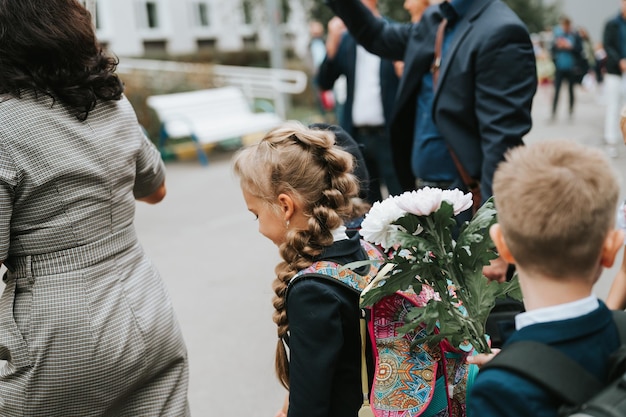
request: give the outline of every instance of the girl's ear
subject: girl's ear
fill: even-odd
[[[516,264],[515,260],[510,251],[504,239],[500,225],[497,223],[492,225],[489,231],[491,237],[494,243],[499,254],[507,263],[512,264]]]
[[[278,204],[284,217],[284,219],[287,223],[289,221],[295,212],[296,204],[292,197],[285,193],[281,193],[278,197]]]

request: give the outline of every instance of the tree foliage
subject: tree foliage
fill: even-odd
[[[549,6],[543,5],[543,0],[503,0],[520,18],[527,26],[531,33],[537,33],[556,24],[559,12],[557,8],[556,4]]]
[[[555,24],[557,20],[558,10],[556,5],[552,5],[548,6],[544,5],[542,0],[503,0],[520,18],[527,26],[531,33],[539,32]],[[404,0],[378,0],[378,5],[382,14],[396,21],[403,22],[409,21],[409,14],[403,7]],[[333,17],[333,12],[325,5],[323,1],[314,1],[310,10],[310,19],[317,20],[325,24]]]
[[[404,0],[379,0],[378,4],[381,14],[393,20],[400,22],[408,22],[410,18],[409,14],[403,7]],[[331,9],[323,3],[325,1],[315,1],[310,11],[310,18],[313,20],[317,20],[321,22],[325,25],[334,15]]]

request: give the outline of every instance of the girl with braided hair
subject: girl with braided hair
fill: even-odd
[[[362,402],[361,385],[361,363],[359,323],[360,311],[358,293],[334,280],[308,274],[291,281],[297,273],[319,261],[332,261],[336,266],[369,258],[357,234],[349,238],[343,222],[357,216],[359,185],[353,171],[354,160],[351,154],[335,145],[336,138],[333,130],[319,130],[307,128],[297,123],[288,123],[268,133],[260,143],[242,149],[235,157],[234,170],[239,177],[244,199],[249,210],[257,217],[260,232],[278,246],[282,260],[275,269],[273,305],[275,309],[273,317],[278,333],[276,369],[279,380],[289,391],[288,400],[279,415],[306,417],[355,417]],[[370,266],[354,270],[361,275],[372,275]]]

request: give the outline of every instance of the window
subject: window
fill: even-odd
[[[281,0],[280,5],[282,14],[281,19],[282,17],[282,23],[287,23],[288,21],[291,10],[288,0]]]
[[[162,28],[163,24],[161,21],[161,7],[159,0],[153,1],[149,1],[139,0],[135,3],[136,5],[136,9],[138,24],[139,27],[145,29],[157,29]]]
[[[146,4],[147,26],[150,28],[159,28],[158,11],[157,4],[154,2],[147,1]]]
[[[207,28],[211,26],[210,11],[210,4],[206,1],[196,1],[193,5],[193,10],[195,25],[198,27]]]
[[[102,27],[100,15],[100,4],[98,3],[96,3],[95,20],[95,26],[97,30],[102,29]]]
[[[243,11],[244,23],[248,25],[252,24],[253,20],[252,18],[253,14],[253,6],[250,0],[244,0],[242,4]]]

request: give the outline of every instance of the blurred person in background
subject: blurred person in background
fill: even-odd
[[[348,31],[340,18],[335,17],[328,22],[327,55],[318,72],[317,84],[322,89],[331,89],[339,77],[344,75],[347,83],[346,100],[339,121],[340,126],[360,144],[370,178],[368,202],[372,204],[383,199],[388,195],[399,195],[402,191],[393,163],[388,127],[388,122],[392,112],[399,81],[394,69],[392,61],[378,57],[359,45]],[[362,4],[378,16],[377,0],[362,0]]]
[[[573,116],[575,101],[575,97],[574,88],[578,81],[577,66],[579,62],[579,57],[582,52],[582,44],[579,35],[572,27],[571,20],[564,16],[560,18],[559,25],[554,28],[554,36],[551,49],[552,53],[552,57],[555,65],[554,86],[554,94],[551,119],[554,120],[556,116],[561,86],[563,81],[567,81],[568,85],[569,100],[568,113],[570,120]]]
[[[624,74],[626,71],[626,0],[620,0],[621,8],[617,15],[606,22],[603,37],[603,45],[607,56],[606,63],[606,72],[604,75],[604,91],[607,108],[605,117],[604,138],[609,156],[614,157],[618,157],[618,152],[616,146],[621,137],[620,126],[620,110],[626,102],[626,81]]]
[[[326,45],[324,27],[321,22],[314,20],[309,23],[309,30],[310,38],[308,55],[310,80],[315,80],[318,70],[326,55]],[[314,92],[316,105],[323,120],[327,120],[327,114],[335,109],[335,102],[334,95],[332,90],[322,90],[318,88],[315,82],[311,82]]]

